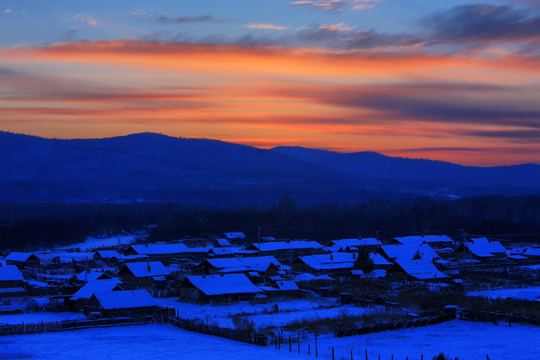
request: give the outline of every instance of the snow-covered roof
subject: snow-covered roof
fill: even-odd
[[[92,252],[65,251],[41,251],[33,253],[39,258],[42,263],[52,263],[54,259],[58,259],[62,263],[70,263],[73,261],[85,261],[92,260],[94,253]]]
[[[113,279],[101,280],[96,280],[89,282],[76,292],[71,298],[72,300],[83,299],[88,299],[95,293],[99,293],[108,292],[112,291],[116,289],[121,289],[120,285],[121,283],[119,279]]]
[[[299,290],[299,288],[297,284],[293,281],[289,280],[284,280],[282,281],[276,281],[276,284],[279,290],[284,291],[292,291]]]
[[[420,258],[430,260],[430,261],[439,257],[436,253],[428,244],[424,243],[416,243],[412,242],[406,245],[384,245],[380,247],[380,251],[384,252],[388,257],[390,259],[412,260],[416,256],[420,256]]]
[[[136,278],[149,277],[170,275],[170,273],[164,265],[159,261],[152,261],[148,262],[139,262],[127,263],[124,265]]]
[[[401,260],[396,260],[396,264],[400,266],[408,275],[418,280],[427,280],[434,279],[449,278],[449,276],[439,271],[431,261],[423,260],[424,259],[416,260]]]
[[[121,255],[115,250],[99,250],[101,251],[96,251],[95,255],[97,254],[103,258],[104,259],[113,259],[111,258],[121,259]]]
[[[114,291],[93,293],[94,295],[99,302],[102,308],[106,310],[136,308],[157,306],[155,299],[145,290],[131,290],[129,291]]]
[[[370,253],[369,255],[374,265],[384,266],[385,265],[391,265],[391,263],[386,260],[383,256],[377,253]]]
[[[188,248],[185,244],[181,243],[174,244],[156,244],[136,245],[132,245],[129,247],[139,255],[164,255],[185,253],[188,252]]]
[[[32,253],[16,252],[12,252],[7,256],[6,256],[4,260],[9,261],[24,262],[28,260],[32,255],[35,255]]]
[[[531,247],[528,247],[524,248],[517,248],[511,249],[510,253],[516,255],[521,255],[529,257],[540,257],[540,248]]]
[[[208,250],[209,253],[212,253],[216,255],[233,255],[241,251],[241,247],[213,247]]]
[[[219,238],[215,240],[217,241],[215,242],[217,242],[219,246],[230,246],[230,242],[227,239],[223,238]]]
[[[87,282],[102,279],[100,280],[109,279],[112,277],[110,275],[100,271],[96,271],[86,270],[76,275],[76,278],[80,281],[85,281]]]
[[[14,265],[8,265],[4,266],[0,266],[0,281],[23,281],[24,279],[22,274],[20,270]]]
[[[282,266],[277,259],[273,256],[260,256],[258,257],[252,257],[230,258],[215,258],[206,260],[209,264],[215,268],[222,270],[229,269],[237,269],[230,271],[225,271],[228,272],[255,271],[265,272],[271,264],[273,264],[278,267]]]
[[[265,236],[261,237],[261,240],[266,241],[274,241],[276,240],[275,237],[269,236]]]
[[[208,296],[214,295],[237,294],[259,293],[262,290],[253,284],[245,274],[223,274],[221,275],[188,276],[186,279],[195,287]]]
[[[472,238],[471,241],[466,243],[467,246],[471,252],[475,255],[479,257],[490,257],[494,254],[501,253],[506,253],[506,250],[499,241],[491,241],[484,237],[482,238]]]
[[[295,241],[288,241],[273,242],[263,243],[254,243],[250,245],[245,248],[247,250],[252,249],[266,252],[286,250],[291,250],[314,249],[321,249],[324,247],[316,241],[304,240],[297,240]]]
[[[343,269],[352,268],[356,259],[356,254],[354,253],[334,252],[336,253],[316,255],[302,256],[298,257],[299,260],[303,262],[308,266],[315,270],[322,270]]]
[[[333,240],[325,245],[325,250],[330,251],[343,251],[347,249],[347,248],[351,249],[355,247],[372,246],[379,246],[383,244],[375,238],[352,238],[350,239],[345,239]]]
[[[420,236],[413,236],[397,237],[393,238],[404,245],[411,244],[418,244],[424,242],[429,244],[446,243],[453,243],[452,239],[445,235],[422,235]]]
[[[225,237],[229,240],[238,239],[242,240],[246,239],[246,235],[242,232],[227,232],[223,234],[225,235]]]

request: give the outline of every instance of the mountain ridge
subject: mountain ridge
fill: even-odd
[[[267,150],[219,140],[180,138],[154,133],[139,133],[100,139],[50,139],[29,135],[0,132],[0,162],[4,165],[0,176],[0,184],[5,191],[0,193],[0,202],[120,202],[139,201],[162,202],[183,202],[194,205],[242,206],[253,205],[270,205],[285,195],[297,199],[303,204],[334,202],[359,202],[381,197],[396,199],[411,195],[448,196],[468,196],[490,194],[506,195],[540,193],[540,164],[485,168],[471,167],[438,161],[419,159],[394,158],[373,152],[341,153],[297,147],[279,147]]]

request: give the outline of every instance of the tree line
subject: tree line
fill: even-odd
[[[385,199],[374,199],[358,205],[351,205],[344,203],[332,203],[303,207],[298,206],[292,197],[283,197],[270,207],[246,207],[231,209],[187,206],[178,203],[170,204],[133,203],[125,204],[68,204],[0,205],[0,252],[44,248],[81,242],[88,236],[115,234],[125,231],[149,230],[150,241],[165,241],[188,237],[202,237],[218,235],[228,231],[243,231],[251,241],[257,241],[258,235],[294,239],[306,238],[323,242],[334,239],[352,237],[378,237],[383,240],[396,236],[431,234],[446,234],[458,240],[463,232],[475,235],[490,235],[513,241],[537,241],[540,237],[540,195],[515,197],[489,196],[457,199],[413,198],[396,201]]]

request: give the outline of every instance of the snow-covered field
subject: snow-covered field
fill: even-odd
[[[19,324],[23,323],[27,324],[31,323],[50,322],[58,322],[66,320],[71,320],[86,319],[85,315],[81,313],[63,312],[56,313],[48,312],[34,312],[36,313],[14,314],[4,315],[0,315],[0,325],[7,324]]]
[[[92,329],[55,333],[9,336],[0,337],[0,359],[15,360],[20,359],[61,360],[107,359],[112,360],[122,359],[145,360],[182,359],[216,360],[223,359],[246,360],[254,359],[261,360],[278,360],[307,359],[307,356],[299,356],[293,353],[279,352],[272,347],[262,347],[217,337],[190,332],[166,325],[145,325],[143,326],[133,326]]]
[[[361,315],[367,312],[374,311],[376,309],[351,306],[339,306],[338,299],[334,298],[319,298],[312,300],[282,300],[278,302],[278,312],[271,312],[273,303],[265,304],[251,304],[248,302],[240,302],[235,304],[225,305],[202,305],[175,301],[175,299],[161,298],[156,300],[161,304],[178,309],[178,315],[183,318],[196,319],[200,319],[208,323],[214,323],[224,327],[234,328],[232,317],[238,314],[245,315],[247,319],[253,321],[257,328],[272,326],[280,327],[298,320],[324,318],[336,318],[343,312],[349,315]]]
[[[487,297],[492,299],[499,298],[512,298],[526,300],[533,300],[540,301],[540,287],[531,287],[529,288],[503,289],[496,290],[476,291],[467,293],[470,296],[480,296]]]
[[[64,332],[0,337],[0,359],[41,359],[45,360],[100,359],[203,359],[207,360],[222,359],[251,359],[266,360],[313,359],[314,341],[310,341],[312,354],[311,358],[307,356],[307,342],[301,343],[301,355],[296,354],[297,348],[293,343],[293,353],[288,353],[288,345],[283,345],[280,351],[274,350],[274,346],[260,347],[217,337],[188,332],[168,325],[145,325],[92,329]],[[490,359],[506,359],[535,360],[540,357],[540,342],[534,339],[540,339],[540,328],[515,324],[510,328],[503,324],[496,325],[455,320],[433,326],[392,331],[360,336],[341,338],[327,337],[318,340],[319,358],[327,359],[331,358],[331,347],[335,348],[336,359],[350,359],[351,348],[355,359],[365,359],[364,349],[368,349],[368,359],[377,359],[380,353],[382,360],[390,360],[392,353],[395,359],[420,359],[421,355],[428,360],[441,351],[452,358],[457,357],[461,360],[484,360],[488,354]]]
[[[66,246],[58,248],[59,250],[66,249],[80,249],[80,251],[89,251],[98,249],[103,248],[116,246],[121,245],[127,245],[131,244],[145,234],[127,234],[125,235],[119,235],[111,237],[105,238],[88,237],[84,242],[76,244]]]
[[[531,326],[514,324],[510,327],[502,322],[497,325],[456,320],[426,327],[412,328],[395,331],[389,331],[359,336],[340,338],[327,337],[318,341],[319,355],[331,358],[331,347],[335,348],[336,359],[350,359],[350,352],[352,348],[354,359],[365,359],[365,349],[368,349],[368,359],[377,359],[380,353],[382,360],[390,360],[392,353],[395,359],[420,359],[423,353],[425,359],[429,359],[443,351],[451,359],[457,357],[461,360],[484,360],[488,354],[490,359],[501,360],[505,359],[534,360],[540,358],[540,328]],[[302,344],[301,352],[307,352],[307,344]],[[310,342],[313,350],[314,341]]]

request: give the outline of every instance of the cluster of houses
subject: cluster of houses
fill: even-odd
[[[459,268],[464,264],[500,264],[502,259],[518,266],[521,262],[530,267],[531,260],[540,262],[540,248],[526,248],[509,251],[498,242],[482,238],[475,238],[457,244],[448,236],[438,235],[395,237],[384,244],[376,238],[358,238],[333,240],[325,245],[309,240],[279,241],[269,237],[247,244],[244,233],[225,233],[223,237],[213,240],[212,246],[190,247],[183,242],[130,245],[122,251],[115,249],[100,250],[90,253],[71,251],[54,251],[27,253],[12,252],[0,262],[0,302],[15,298],[41,297],[46,294],[47,301],[35,300],[43,308],[54,311],[84,311],[87,315],[114,316],[146,313],[156,307],[155,297],[175,296],[185,301],[204,302],[280,297],[285,295],[296,296],[302,293],[302,275],[310,274],[314,280],[321,276],[378,279],[388,281],[459,282]]]

